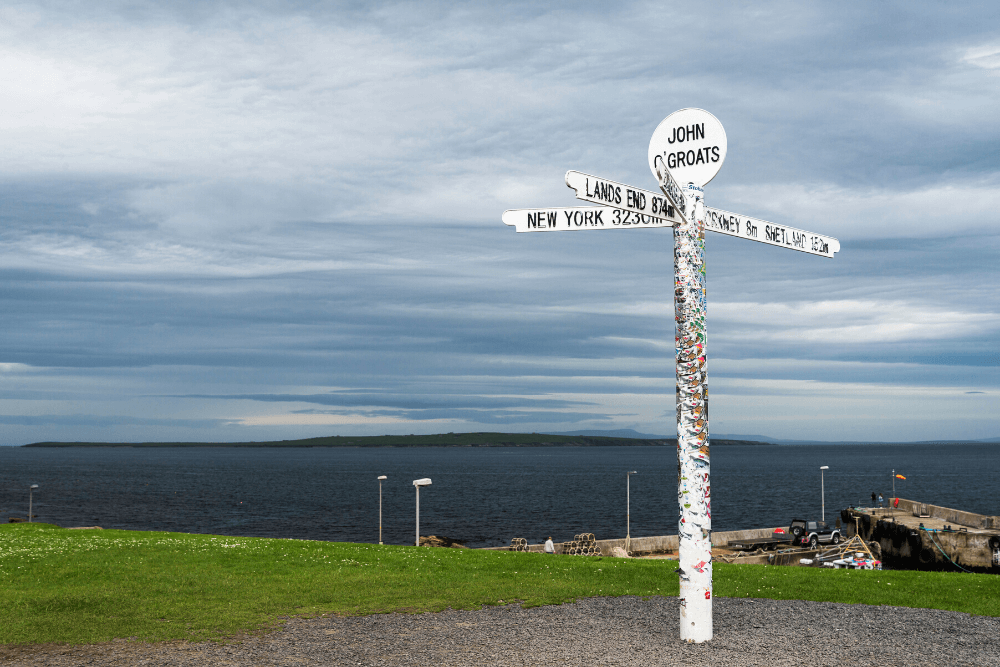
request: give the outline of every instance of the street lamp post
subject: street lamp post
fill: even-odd
[[[627,479],[627,529],[625,549],[628,553],[630,546],[630,474],[637,474],[637,471],[629,471],[626,473]]]
[[[379,544],[382,545],[383,544],[382,537],[382,481],[387,479],[387,476],[383,475],[377,478],[379,482]]]
[[[32,522],[32,516],[33,494],[34,490],[38,489],[39,484],[34,484],[29,487],[29,504],[28,523]]]
[[[829,469],[829,466],[820,466],[821,474],[821,491],[822,513],[822,521],[826,522],[825,521],[825,495],[824,472],[825,470]]]
[[[420,537],[419,532],[420,532],[419,525],[419,512],[420,508],[419,497],[419,491],[422,486],[428,486],[432,484],[432,480],[428,477],[412,481],[416,489],[416,535],[415,546],[419,547],[420,545],[419,541]]]

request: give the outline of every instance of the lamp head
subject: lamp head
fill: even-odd
[[[428,486],[432,484],[432,480],[429,478],[421,478],[423,479],[414,480],[413,485],[417,487],[424,486]]]
[[[627,474],[637,474],[637,471],[628,471]]]
[[[829,469],[829,466],[821,466],[820,468],[821,470],[825,470]]]
[[[379,480],[383,480],[387,479],[387,476],[383,475],[376,478]]]
[[[39,488],[39,485],[37,484],[36,484],[29,486],[30,490],[34,490]]]

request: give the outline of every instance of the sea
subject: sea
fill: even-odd
[[[675,534],[678,520],[676,448],[658,445],[617,447],[242,448],[216,447],[150,448],[126,447],[0,448],[0,522],[28,515],[29,485],[40,485],[32,494],[34,521],[65,526],[100,526],[104,528],[371,543],[379,542],[381,492],[381,537],[385,544],[414,544],[416,516],[414,479],[431,478],[432,484],[420,490],[420,534],[452,538],[472,547],[501,546],[520,536],[535,544],[550,536],[559,543],[583,532],[604,539]],[[711,495],[713,530],[724,531],[786,525],[794,518],[836,520],[842,508],[871,505],[871,493],[893,496],[893,479],[898,497],[984,514],[1000,516],[1000,444],[963,444],[794,445],[714,446],[711,451]]]

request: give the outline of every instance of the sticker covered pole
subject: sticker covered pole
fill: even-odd
[[[713,638],[710,473],[708,413],[706,322],[706,278],[704,258],[704,205],[702,188],[690,183],[682,188],[684,201],[683,223],[674,226],[674,270],[676,381],[676,407],[678,446],[678,463],[680,611],[680,638],[688,642],[705,642]]]

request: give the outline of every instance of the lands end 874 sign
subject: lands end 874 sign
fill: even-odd
[[[712,114],[702,109],[686,108],[673,113],[663,120],[655,130],[650,141],[648,152],[649,166],[654,176],[658,178],[655,158],[661,156],[665,165],[677,182],[683,186],[690,182],[702,187],[713,179],[723,164],[727,150],[727,137],[721,122]]]

